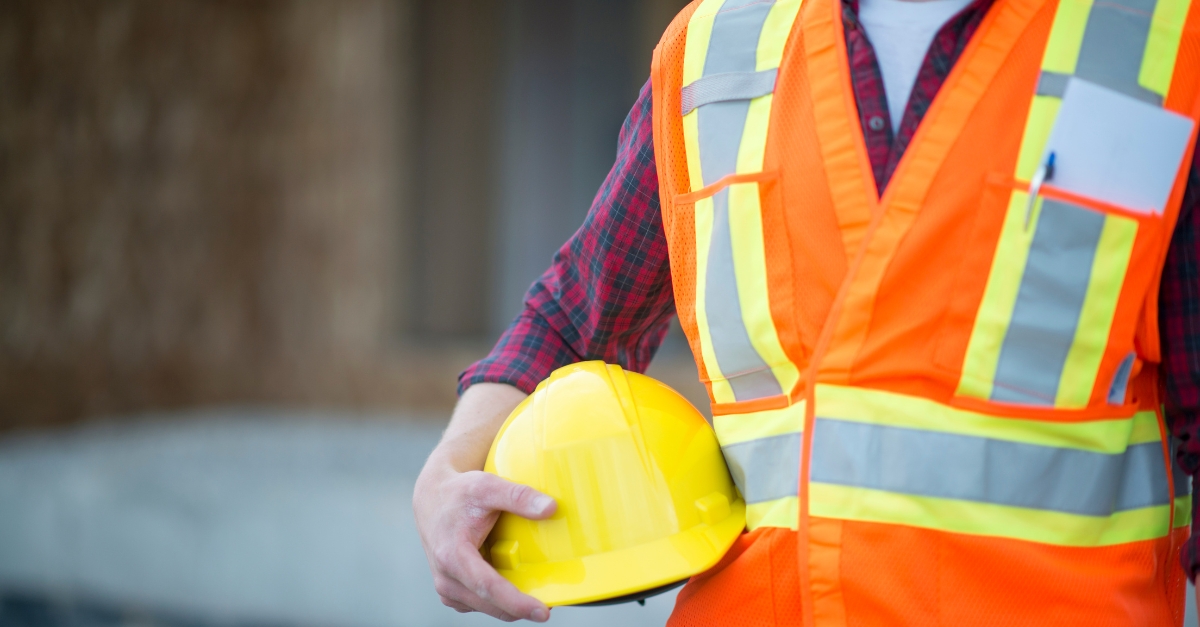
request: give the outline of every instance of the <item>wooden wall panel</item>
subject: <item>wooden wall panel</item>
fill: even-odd
[[[348,0],[339,2],[144,0],[16,0],[0,4],[0,425],[51,421],[79,415],[198,403],[302,398],[324,385],[333,398],[346,373],[376,360],[395,333],[397,200],[404,171],[396,139],[402,71],[396,59],[404,5],[383,0]]]

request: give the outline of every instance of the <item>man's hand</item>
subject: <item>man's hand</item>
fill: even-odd
[[[482,558],[479,549],[502,511],[537,520],[551,517],[557,508],[554,500],[526,486],[515,484],[481,471],[492,441],[504,419],[526,395],[513,387],[496,384],[478,384],[468,389],[461,399],[442,441],[430,456],[415,485],[413,503],[416,522],[433,576],[436,590],[444,604],[460,612],[479,611],[505,621],[527,619],[541,623],[549,619],[549,609],[537,599],[522,593],[500,575]]]
[[[531,519],[543,519],[552,515],[557,507],[554,500],[526,486],[515,484],[481,471],[471,471],[446,477],[416,496],[414,500],[421,537],[434,577],[435,588],[444,604],[461,612],[480,611],[505,621],[527,618],[539,623],[549,619],[549,610],[537,599],[519,592],[513,585],[498,574],[481,556],[479,548],[503,510]]]

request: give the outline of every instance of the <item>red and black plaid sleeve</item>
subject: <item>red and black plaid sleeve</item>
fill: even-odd
[[[1174,232],[1162,278],[1159,307],[1163,378],[1167,423],[1177,442],[1176,463],[1189,475],[1195,477],[1200,468],[1200,206],[1200,163],[1194,159],[1178,223]],[[1193,509],[1193,533],[1181,556],[1182,563],[1190,578],[1194,579],[1200,567],[1200,524]]]
[[[661,342],[675,311],[670,275],[667,243],[661,220],[657,177],[653,149],[651,89],[648,82],[643,88],[620,133],[616,162],[600,189],[580,230],[555,254],[551,266],[529,289],[523,310],[488,355],[459,375],[459,391],[478,382],[508,383],[528,393],[557,367],[584,360],[601,360],[643,373]]]

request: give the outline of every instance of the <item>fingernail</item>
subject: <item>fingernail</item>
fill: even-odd
[[[539,608],[534,610],[531,614],[531,620],[535,622],[546,622],[549,618],[549,611],[543,608]]]
[[[554,503],[552,498],[543,495],[536,498],[533,503],[535,510],[539,513],[545,513]]]

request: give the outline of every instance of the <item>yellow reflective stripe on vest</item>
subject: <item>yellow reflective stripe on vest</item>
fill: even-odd
[[[747,504],[746,511],[747,529],[751,531],[760,527],[775,527],[788,528],[794,530],[798,529],[799,511],[799,499],[795,496],[762,503]]]
[[[684,134],[692,191],[696,191],[729,175],[758,173],[762,170],[775,81],[785,45],[800,6],[800,0],[705,0],[690,18],[684,58],[682,105]],[[718,404],[777,396],[789,393],[799,380],[799,370],[785,355],[771,316],[761,214],[759,182],[736,183],[694,203],[697,262],[695,310],[703,360]]]
[[[717,415],[713,417],[713,427],[721,446],[727,446],[762,438],[794,433],[802,433],[805,419],[805,402],[801,401],[795,404],[780,409],[766,410],[749,414],[739,414]]]
[[[1174,528],[1183,528],[1191,526],[1192,498],[1190,494],[1186,496],[1177,498],[1175,502],[1175,519]]]
[[[986,400],[1067,409],[1086,408],[1097,385],[1107,385],[1107,398],[1115,405],[1123,404],[1131,363],[1122,365],[1109,380],[1098,381],[1116,308],[1138,231],[1136,220],[1068,203],[1040,198],[1036,201],[1031,225],[1027,225],[1028,194],[1014,189],[964,361],[957,394]],[[1044,54],[1041,80],[1033,97],[1015,173],[1017,181],[1030,181],[1040,166],[1069,78],[1085,80],[1140,100],[1161,105],[1171,78],[1163,73],[1168,64],[1171,72],[1189,0],[1124,0],[1096,3],[1091,0],[1061,0]]]
[[[989,504],[898,494],[880,491],[814,483],[810,488],[810,512],[813,516],[906,525],[956,533],[1006,538],[1066,546],[1088,547],[1105,546],[1158,538],[1166,535],[1170,511],[1167,505],[1114,513],[1107,517],[1094,517]]]
[[[809,511],[817,516],[909,525],[955,532],[1015,538],[1071,546],[1096,546],[1163,536],[1171,518],[1171,485],[1163,455],[1158,417],[1154,412],[1140,412],[1128,418],[1077,422],[1053,422],[996,417],[946,406],[927,399],[874,390],[822,385],[817,388],[817,418],[813,436]],[[748,526],[796,527],[803,404],[785,409],[740,416],[718,416],[714,424],[733,475],[748,505]],[[1177,504],[1187,498],[1188,484],[1179,480]]]
[[[1191,4],[1191,0],[1160,0],[1155,7],[1141,70],[1139,76],[1139,83],[1148,90],[1165,96],[1169,88],[1174,71],[1184,24]]]
[[[1128,446],[1160,441],[1160,432],[1155,412],[1139,412],[1126,419],[1061,422],[1001,417],[955,408],[927,399],[882,391],[838,386],[820,385],[818,389],[817,415],[821,417],[891,427],[941,432],[949,434],[1106,454],[1124,453]]]
[[[1088,17],[1093,5],[1093,0],[1060,0],[1043,57],[1042,68],[1043,72],[1065,75],[1072,75],[1075,70],[1087,25]]]
[[[1064,364],[1057,393],[1055,405],[1061,407],[1085,407],[1088,403],[1108,342],[1108,337],[1138,231],[1138,223],[1132,219],[1116,216],[1105,217],[1096,246],[1084,300],[1080,308],[1074,337]],[[1125,376],[1114,379],[1108,398],[1110,405],[1124,405],[1129,369],[1124,369]],[[1132,368],[1134,355],[1129,355],[1128,368]],[[1115,387],[1121,388],[1117,395]]]

